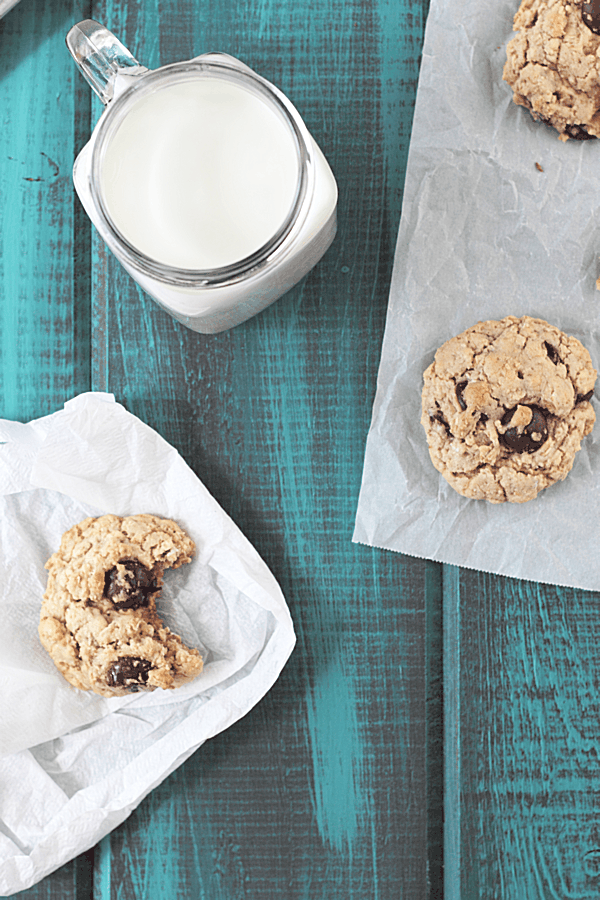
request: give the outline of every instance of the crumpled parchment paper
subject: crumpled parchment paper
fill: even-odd
[[[27,424],[0,420],[0,601],[4,626],[0,630],[0,896],[27,888],[70,859],[89,848],[128,816],[144,796],[208,739],[241,718],[273,685],[296,642],[292,621],[279,586],[261,558],[171,445],[106,394],[88,393],[67,402],[63,410]],[[204,671],[194,682],[179,689],[107,699],[70,688],[43,649],[37,635],[41,600],[46,584],[45,561],[58,547],[62,533],[84,517],[107,512],[119,515],[148,512],[176,520],[196,542],[197,552],[191,564],[166,572],[158,608],[165,622],[204,655]]]
[[[0,0],[0,19],[11,9],[16,6],[19,0]]]
[[[600,294],[594,286],[600,271],[600,141],[560,142],[554,130],[533,120],[529,113],[512,102],[512,92],[501,77],[518,0],[432,0],[427,24],[403,204],[375,402],[367,444],[353,540],[430,559],[526,579],[590,589],[600,588],[599,526],[597,512],[600,502],[600,422],[586,439],[569,476],[528,503],[495,505],[460,497],[433,468],[420,422],[422,375],[440,344],[477,322],[511,315],[541,317],[578,338],[590,351],[595,368],[600,368]]]

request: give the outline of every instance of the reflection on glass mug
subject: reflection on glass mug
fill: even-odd
[[[295,284],[320,260],[336,233],[337,186],[331,170],[296,109],[278,89],[233,57],[216,52],[151,71],[140,65],[110,31],[90,19],[73,27],[67,36],[67,46],[85,78],[106,106],[89,140],[74,164],[74,184],[83,206],[108,247],[138,284],[175,318],[196,332],[215,333],[239,324],[273,303]]]

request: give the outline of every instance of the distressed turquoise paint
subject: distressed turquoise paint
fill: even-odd
[[[110,900],[111,896],[111,836],[109,834],[99,842],[94,851],[93,892],[92,900]]]
[[[386,143],[386,189],[388,193],[388,206],[392,209],[400,209],[415,101],[414,83],[418,76],[426,18],[427,8],[410,0],[388,0],[378,6],[378,25],[382,44],[381,101],[381,115],[383,139]]]
[[[207,746],[153,793],[95,853],[94,900],[187,897],[220,900],[274,897],[315,900],[428,896],[423,863],[435,838],[435,721],[422,686],[436,684],[436,641],[424,638],[422,620],[435,630],[436,568],[349,544],[376,374],[424,16],[419,3],[310,1],[287,4],[182,0],[163,4],[128,2],[53,4],[24,0],[0,26],[0,201],[2,212],[0,339],[3,414],[25,419],[59,405],[68,393],[87,387],[83,276],[73,294],[74,206],[69,180],[74,144],[85,132],[80,79],[61,42],[70,23],[91,13],[111,26],[149,66],[217,48],[241,56],[289,92],[332,161],[340,186],[340,234],[322,264],[279,305],[236,332],[208,339],[191,335],[163,315],[95,244],[93,259],[93,385],[110,389],[179,448],[266,558],[283,585],[298,626],[299,646],[276,687],[248,718]],[[597,900],[599,694],[598,595],[541,587],[445,568],[446,898]],[[26,894],[33,899],[85,900],[92,893],[84,857]]]
[[[458,586],[459,570],[455,567],[443,566],[443,581],[444,685],[444,814],[444,900],[463,900],[461,874],[462,867],[461,846],[462,805],[461,790],[461,684],[458,664],[462,657],[460,644],[462,632],[460,619]]]
[[[160,4],[108,0],[93,4],[92,15],[112,28],[144,64],[152,66],[216,48],[236,54],[283,88],[300,109],[332,163],[340,185],[339,236],[320,266],[275,307],[233,332],[209,337],[187,333],[141,294],[97,240],[92,241],[93,387],[113,390],[118,399],[174,443],[272,567],[288,598],[298,629],[298,648],[274,689],[245,720],[204,747],[146,799],[110,839],[110,875],[100,865],[103,900],[184,896],[211,900],[272,897],[318,900],[401,897],[422,900],[426,892],[425,737],[424,566],[350,544],[376,374],[396,232],[403,163],[395,133],[408,134],[411,110],[401,105],[385,55],[396,52],[393,29],[413,29],[418,41],[421,23],[409,19],[410,6],[339,1],[257,5],[249,0],[181,0]]]
[[[338,473],[319,466],[319,451],[314,442],[314,421],[316,413],[312,391],[307,392],[306,357],[300,354],[293,334],[298,326],[297,312],[289,314],[294,297],[287,297],[286,331],[288,351],[284,368],[273,383],[264,383],[264,389],[270,398],[271,418],[268,434],[260,435],[276,450],[274,459],[285,517],[283,527],[290,540],[290,550],[300,571],[313,572],[313,587],[305,596],[304,614],[299,625],[305,652],[311,657],[315,672],[314,683],[307,685],[307,723],[313,770],[312,789],[316,823],[321,837],[335,849],[351,857],[359,820],[366,809],[360,779],[364,751],[358,728],[352,658],[344,657],[343,638],[344,626],[336,590],[335,573],[330,572],[329,556],[330,546],[324,538],[327,528],[323,510],[316,499],[319,479],[326,472],[329,477]],[[263,332],[267,356],[276,351],[268,347],[272,332],[267,322]],[[247,369],[248,362],[240,353],[243,368]],[[296,293],[299,303],[302,298],[301,287]]]
[[[125,859],[129,858],[128,870],[130,874],[130,883],[122,885],[121,893],[126,896],[131,890],[136,897],[152,900],[170,900],[173,893],[173,886],[180,883],[177,855],[171,852],[171,844],[177,834],[175,812],[172,808],[167,819],[162,818],[149,822],[146,845],[142,855],[136,849],[134,861],[131,849],[126,848]],[[120,900],[118,891],[116,900]]]
[[[427,874],[432,898],[443,896],[444,869],[444,671],[443,616],[443,601],[444,585],[443,566],[428,561],[425,571],[425,662],[426,674],[425,719],[427,766]]]
[[[598,635],[594,623],[600,613],[600,595],[456,570],[446,636],[455,653],[448,661],[446,716],[456,735],[454,758],[457,764],[453,780],[447,784],[446,848],[456,880],[449,887],[451,897],[476,898],[488,887],[501,885],[501,897],[513,900],[526,896],[535,900],[571,898],[595,900],[599,893],[594,856],[599,843],[598,818],[600,791],[598,676]],[[457,692],[447,691],[451,678]]]
[[[356,708],[356,697],[351,694],[352,686],[347,669],[339,656],[326,662],[326,670],[321,680],[307,695],[307,715],[313,765],[313,783],[315,818],[321,837],[335,849],[351,858],[360,822],[365,819],[366,803],[360,778],[364,760],[364,749],[358,733],[358,718]]]
[[[82,343],[89,353],[89,334],[76,327],[73,282],[72,189],[70,176],[73,157],[74,109],[71,69],[64,55],[64,32],[72,15],[78,15],[81,2],[58,8],[38,0],[14,8],[0,24],[0,113],[3,125],[0,131],[0,203],[2,211],[0,246],[0,375],[3,416],[23,420],[51,410],[75,393],[88,388],[86,368],[80,365]]]

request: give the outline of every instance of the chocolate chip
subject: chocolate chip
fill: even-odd
[[[445,429],[446,433],[448,437],[453,437],[452,433],[450,429],[449,425],[438,406],[436,413],[430,414],[430,419],[432,422],[435,421],[441,424]]]
[[[544,342],[545,349],[549,358],[553,364],[557,365],[561,360],[557,350],[553,345],[548,342]]]
[[[464,381],[457,384],[455,390],[457,399],[462,410],[467,410],[467,405],[463,396],[464,391],[469,381]]]
[[[124,559],[117,565],[106,572],[105,577],[104,596],[111,601],[116,609],[136,609],[148,606],[150,595],[157,592],[159,588],[155,570],[147,568],[136,559]]]
[[[148,676],[149,672],[152,667],[150,661],[135,657],[121,657],[110,666],[106,675],[106,682],[111,687],[128,687],[132,693],[139,690],[141,685],[145,685],[148,680]]]
[[[507,429],[505,433],[501,435],[501,439],[506,448],[514,452],[521,453],[525,452],[530,453],[534,452],[542,446],[549,436],[544,411],[533,405],[528,407],[532,412],[531,421],[520,431],[517,427]],[[516,411],[517,406],[506,412],[502,419],[502,425],[508,425]]]
[[[576,402],[576,403],[589,402],[594,394],[594,393],[593,389],[592,389],[584,395],[577,395]]]
[[[570,124],[565,127],[565,132],[573,139],[582,141],[595,139],[594,135],[589,134],[584,126],[580,124]],[[535,119],[546,124],[551,127],[556,128],[549,119],[531,112]]]
[[[584,126],[579,124],[571,124],[566,126],[565,131],[570,137],[576,140],[582,141],[595,139],[594,135],[589,134]]]
[[[595,34],[600,35],[600,0],[584,0],[582,7],[582,19],[584,24]]]

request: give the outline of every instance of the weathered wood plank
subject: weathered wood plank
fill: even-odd
[[[90,364],[89,229],[74,201],[71,177],[74,149],[89,123],[89,102],[64,45],[64,36],[72,22],[88,15],[88,4],[77,0],[52,5],[41,0],[27,0],[10,11],[0,22],[0,195],[1,222],[0,237],[0,416],[24,421],[58,409],[70,396],[90,388]],[[83,855],[19,896],[33,900],[66,900],[91,898],[93,853]]]
[[[92,900],[94,873],[95,851],[90,850],[65,865],[29,889],[12,895],[10,897],[18,900]]]
[[[448,568],[444,580],[446,663],[445,673],[446,723],[446,900],[469,900],[485,896],[507,900],[593,899],[600,895],[600,854],[599,811],[598,671],[600,595]]]
[[[293,610],[300,627],[300,646],[273,691],[240,723],[206,745],[148,797],[127,822],[110,835],[112,895],[119,884],[123,897],[172,897],[175,885],[187,895],[226,898],[276,896],[318,898],[380,896],[426,897],[424,779],[424,698],[411,689],[423,672],[423,584],[413,576],[411,591],[398,582],[398,559],[390,566],[369,562],[373,577],[359,590],[370,621],[367,659],[361,667],[353,623],[332,622],[320,633],[311,594],[323,600],[308,577]],[[284,587],[297,585],[299,578],[293,571]],[[345,610],[354,606],[348,589]]]
[[[10,11],[0,22],[0,113],[3,125],[0,131],[0,205],[3,213],[0,241],[0,282],[3,288],[0,309],[0,371],[3,417],[24,420],[50,412],[75,393],[89,388],[89,292],[81,291],[80,272],[89,272],[89,261],[85,259],[85,234],[73,224],[79,220],[75,207],[71,178],[75,137],[78,130],[82,95],[76,82],[74,68],[64,49],[64,32],[87,6],[77,0],[59,7],[36,0],[29,0]]]
[[[298,647],[275,688],[244,720],[200,750],[145,800],[131,818],[103,843],[104,876],[94,898],[172,897],[176,894],[211,897],[407,897],[427,897],[426,606],[441,599],[435,566],[350,544],[385,316],[423,25],[422,5],[409,3],[311,2],[260,5],[229,2],[126,3],[94,2],[93,15],[118,34],[142,63],[155,66],[212,49],[230,51],[280,86],[293,99],[330,160],[340,185],[340,235],[320,265],[282,301],[255,319],[221,336],[195,335],[173,322],[140,292],[94,240],[92,385],[109,391],[174,444],[261,553],[282,585],[298,627]]]

